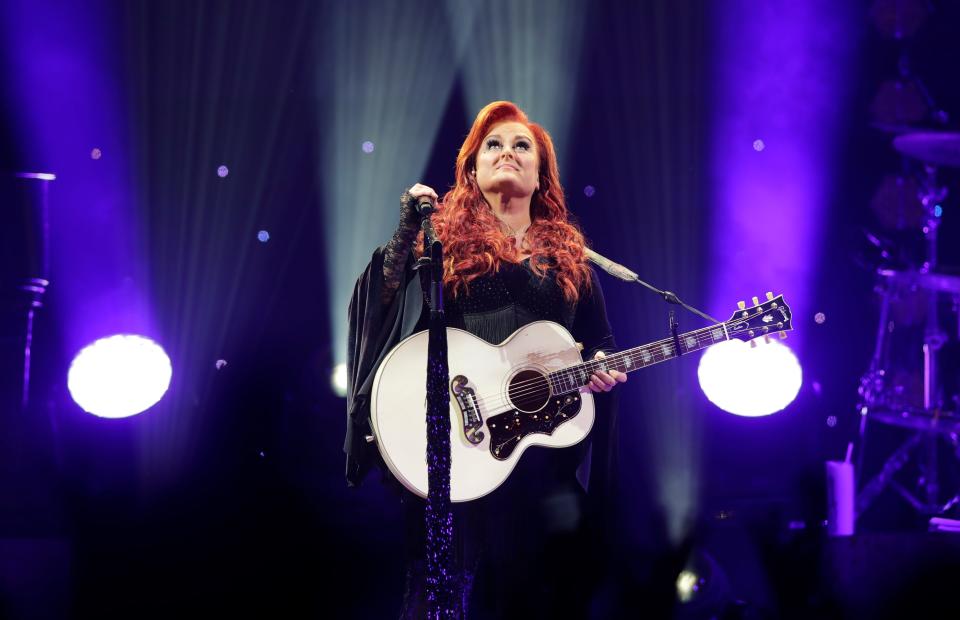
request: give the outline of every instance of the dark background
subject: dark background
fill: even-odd
[[[348,489],[343,478],[344,401],[329,390],[330,312],[326,291],[330,266],[323,248],[325,209],[352,207],[322,204],[318,115],[335,92],[316,93],[314,22],[322,16],[323,3],[100,3],[95,3],[116,48],[116,74],[136,151],[127,151],[135,177],[152,301],[177,373],[167,398],[146,415],[106,422],[85,414],[70,401],[64,381],[71,354],[58,320],[57,273],[36,326],[33,397],[28,411],[17,411],[14,366],[19,334],[14,311],[7,312],[0,467],[0,614],[35,610],[40,616],[147,617],[202,612],[367,618],[394,616],[402,595],[402,537],[397,500],[372,474],[361,488]],[[824,460],[840,458],[857,433],[857,385],[872,352],[877,306],[872,272],[877,252],[864,240],[864,227],[915,248],[917,232],[883,230],[869,204],[881,177],[902,169],[902,158],[889,146],[893,135],[871,126],[870,106],[881,81],[894,75],[899,51],[909,48],[914,67],[942,109],[959,115],[960,6],[936,2],[938,12],[909,43],[901,45],[876,35],[863,5],[850,100],[841,103],[845,120],[834,141],[839,163],[822,227],[820,265],[812,295],[829,320],[820,326],[809,316],[797,317],[796,328],[805,331],[804,388],[785,413],[752,421],[726,415],[699,396],[694,359],[637,373],[621,391],[621,496],[618,509],[622,546],[606,567],[596,609],[643,609],[642,596],[663,596],[689,548],[708,549],[729,582],[720,594],[784,614],[833,613],[846,597],[827,566],[861,578],[875,548],[880,556],[920,555],[925,520],[888,491],[860,521],[858,542],[827,544],[822,524],[825,517]],[[697,306],[706,302],[711,94],[709,25],[723,3],[590,4],[571,136],[563,167],[572,209],[593,245]],[[693,408],[701,429],[700,504],[686,547],[669,540],[653,482],[661,473],[643,448],[651,441],[654,402]],[[603,277],[610,319],[622,347],[664,337],[667,309],[652,294]],[[443,189],[452,182],[454,156],[474,114],[458,81],[447,101],[424,101],[444,119],[434,143],[410,146],[432,151],[422,182]],[[11,99],[0,97],[0,168],[48,171],[55,162],[31,149]],[[956,239],[956,172],[943,169],[941,177],[955,193],[944,203],[941,261],[947,269],[960,264]],[[875,471],[904,436],[900,428],[871,429],[865,467]],[[164,450],[175,442],[182,460],[171,473],[152,470],[143,452]],[[211,187],[202,179],[225,158],[230,162],[229,186]],[[260,228],[270,230],[271,242],[246,251],[234,270],[226,268]],[[0,57],[0,84],[15,85],[10,55]],[[400,187],[382,198],[392,219]],[[190,424],[163,421],[177,411],[189,411]],[[10,288],[3,291],[6,308],[20,303]],[[65,191],[53,184],[51,202],[66,200]],[[600,191],[587,201],[580,190],[588,183]],[[948,357],[947,382],[955,381],[956,363]],[[260,33],[255,53],[249,51],[250,31]],[[636,232],[638,219],[661,231]],[[700,326],[698,319],[683,315],[684,327]]]

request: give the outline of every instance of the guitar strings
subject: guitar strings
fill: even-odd
[[[571,372],[579,366],[582,374],[585,370],[592,375],[596,370],[602,368],[606,370],[628,357],[632,362],[643,361],[639,366],[623,367],[625,372],[676,357],[674,338],[667,338],[662,340],[612,354],[603,358],[595,359],[519,382],[513,385],[512,398],[510,392],[475,394],[474,397],[479,405],[490,408],[512,405],[512,401],[534,394],[548,386],[552,395],[569,393],[590,385],[586,383],[578,385],[573,389],[567,389],[560,383],[565,380],[557,373]],[[727,324],[721,323],[678,335],[684,342],[693,337],[696,346],[687,346],[687,351],[696,350],[721,342],[714,337],[716,330]],[[732,339],[728,330],[723,340]],[[643,353],[649,354],[649,359],[643,359]],[[663,358],[657,349],[663,352]]]
[[[581,366],[581,372],[585,371],[591,374],[598,369],[611,369],[627,372],[631,369],[624,364],[623,370],[616,368],[624,359],[630,358],[632,362],[642,361],[641,365],[632,368],[641,367],[651,362],[656,363],[675,357],[672,339],[667,339],[636,348],[614,353],[604,358],[595,359],[581,364],[561,369],[513,384],[515,396],[523,396],[541,389],[543,381],[549,381],[550,387],[564,389],[563,380],[556,375],[564,371],[573,372],[574,367]],[[698,334],[696,338],[698,345],[710,344],[709,340],[705,344],[700,337],[704,334]],[[660,344],[660,351],[650,352],[644,349],[654,348]],[[637,356],[642,356],[645,351],[648,355],[648,359],[638,360]],[[684,335],[685,339],[692,336],[696,331]],[[481,399],[490,397],[490,395],[478,396]]]
[[[653,363],[658,363],[675,357],[673,338],[668,338],[645,345],[615,353],[603,358],[595,359],[519,382],[513,385],[512,399],[516,400],[533,394],[546,387],[550,388],[552,394],[557,394],[555,388],[564,389],[559,383],[561,380],[552,375],[565,371],[569,371],[579,366],[592,374],[598,368],[608,368],[628,357],[635,362],[645,352],[651,357],[638,366],[632,367],[634,369]],[[511,404],[511,392],[501,393],[474,394],[478,404],[488,408],[498,407]],[[694,338],[697,345],[713,344],[712,331],[718,328],[717,324],[681,335],[683,339]],[[573,389],[559,392],[561,394],[576,391],[589,384],[582,384]],[[659,346],[664,356],[660,358],[660,352],[645,351],[648,349],[654,349]],[[708,336],[706,343],[701,339],[704,335]],[[630,371],[625,366],[624,371]]]
[[[503,392],[492,394],[474,395],[478,405],[482,406],[486,409],[494,409],[515,405],[514,401],[531,395],[549,386],[551,396],[580,391],[590,383],[576,384],[573,389],[568,389],[556,374],[576,367],[572,366],[515,383],[513,393]],[[637,356],[642,355],[645,349],[661,345],[662,357],[659,351],[650,353],[650,358],[631,368],[635,370],[649,365],[656,364],[675,357],[672,339],[665,339],[657,342],[612,354],[606,357],[585,362],[579,365],[591,371],[602,368],[605,363],[610,362],[607,366],[612,366],[619,359],[629,358],[637,362]],[[698,345],[697,350],[716,343],[715,339],[705,341],[701,339],[704,331],[710,331],[714,327],[710,327],[684,334],[684,340],[690,337],[695,337]]]

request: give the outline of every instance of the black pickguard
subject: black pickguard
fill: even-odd
[[[548,402],[541,410],[534,412],[525,412],[515,409],[487,418],[487,425],[490,435],[490,451],[492,456],[499,460],[507,460],[521,440],[529,434],[538,433],[551,435],[558,426],[575,417],[580,411],[582,402],[578,392],[555,396],[551,396]]]

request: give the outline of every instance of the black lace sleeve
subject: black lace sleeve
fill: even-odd
[[[578,301],[575,313],[572,329],[572,334],[577,341],[584,345],[583,359],[588,360],[593,358],[597,351],[603,351],[609,353],[615,350],[616,346],[606,311],[604,298],[601,286],[595,271],[591,268],[591,286],[588,292],[582,295]]]
[[[401,208],[399,225],[394,234],[384,247],[383,264],[383,270],[384,282],[381,291],[381,304],[387,306],[393,298],[403,279],[405,267],[409,253],[419,231],[418,226],[419,220],[416,210],[416,199],[408,192],[404,192],[401,196]]]

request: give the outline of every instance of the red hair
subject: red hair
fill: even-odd
[[[495,124],[514,120],[526,126],[536,142],[539,159],[539,188],[532,197],[530,209],[531,223],[525,238],[531,251],[530,265],[535,274],[544,277],[549,269],[555,270],[557,282],[567,302],[577,302],[580,290],[588,288],[591,282],[584,252],[584,238],[580,230],[569,218],[551,136],[540,126],[531,122],[519,107],[508,101],[496,101],[485,106],[478,114],[460,150],[456,161],[455,184],[446,194],[433,217],[434,226],[445,248],[443,285],[455,295],[468,292],[470,282],[479,277],[496,272],[503,262],[517,263],[521,260],[514,241],[501,232],[500,223],[485,200],[471,171],[475,170],[477,154],[484,138]]]

